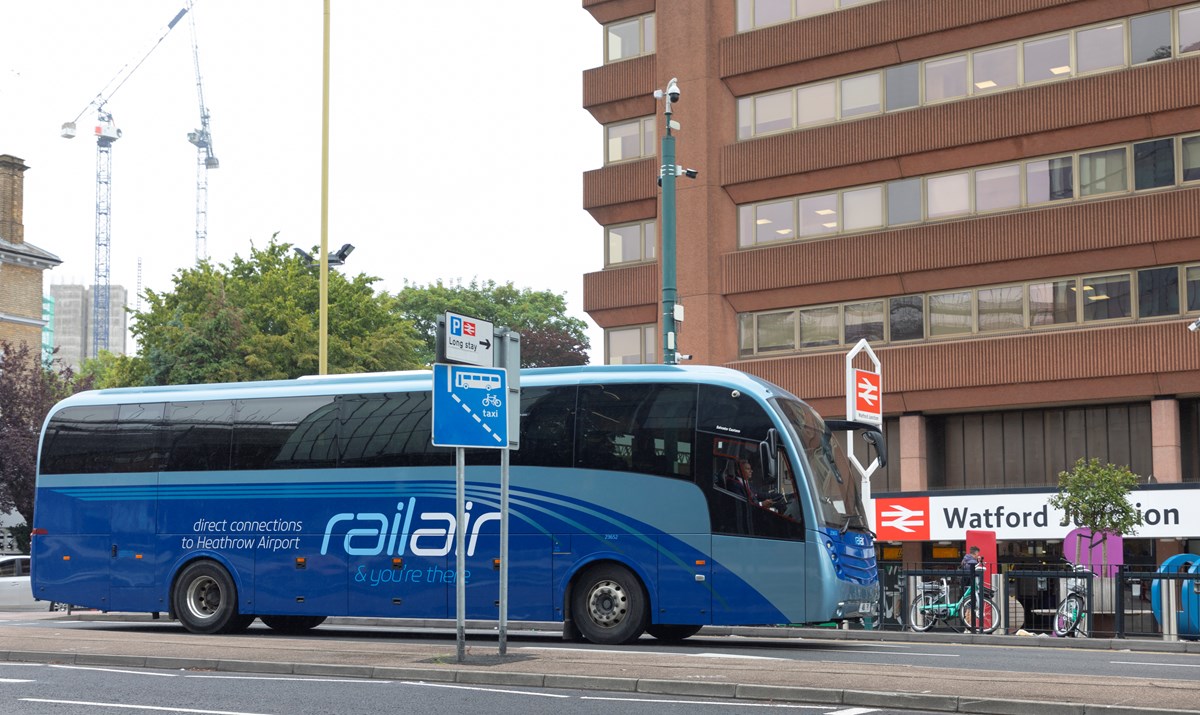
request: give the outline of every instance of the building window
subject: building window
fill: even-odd
[[[1125,48],[1125,30],[1123,22],[1078,31],[1075,35],[1077,71],[1083,73],[1122,67],[1126,65]]]
[[[1200,311],[1200,263],[1184,266],[1159,266],[1103,275],[1068,277],[1026,283],[958,289],[926,295],[911,295],[842,304],[798,307],[739,315],[739,352],[744,357],[844,345],[851,346],[863,338],[875,343],[893,343],[917,340],[968,337],[973,335],[1035,330],[1101,321],[1159,320]]]
[[[915,62],[886,69],[884,74],[885,78],[886,111],[894,111],[918,106],[920,102],[920,64]]]
[[[1072,69],[1070,58],[1070,37],[1068,33],[1056,36],[1024,43],[1024,82],[1028,84],[1061,78],[1071,73]]]
[[[1176,183],[1173,139],[1168,138],[1133,144],[1135,190],[1144,190],[1172,186]]]
[[[1073,324],[1077,322],[1077,306],[1078,292],[1076,279],[1031,283],[1028,287],[1028,301],[1031,327],[1046,325]]]
[[[1200,50],[1200,8],[1191,8],[1178,11],[1178,52],[1181,54],[1193,52]]]
[[[801,237],[808,237],[838,232],[839,220],[837,209],[838,194],[832,193],[822,195],[805,197],[798,200],[799,220],[799,229]]]
[[[840,84],[841,94],[841,118],[849,117],[867,114],[875,114],[881,112],[881,90],[879,73],[872,74],[843,79]]]
[[[605,330],[606,350],[606,364],[612,365],[631,364],[648,364],[656,362],[655,337],[656,325],[647,325]]]
[[[978,52],[972,54],[972,80],[977,91],[986,92],[1015,87],[1018,82],[1018,48],[1016,44]]]
[[[1027,182],[1027,203],[1031,205],[1069,199],[1073,198],[1073,157],[1060,157],[1052,159],[1033,161],[1026,164]]]
[[[613,163],[653,156],[657,156],[655,136],[655,118],[651,116],[605,126],[605,163]]]
[[[1079,189],[1081,197],[1092,196],[1125,191],[1128,184],[1126,168],[1127,164],[1125,148],[1114,148],[1079,155]]]
[[[888,225],[899,225],[918,222],[922,220],[921,179],[914,178],[890,182],[887,186],[888,208],[887,215]]]
[[[953,57],[932,61],[925,63],[925,102],[934,102],[966,96],[967,92],[967,58],[965,54]]]
[[[879,0],[795,0],[793,5],[793,0],[736,0],[736,28],[739,33],[821,14],[832,12],[878,1]]]
[[[1130,19],[1130,32],[1131,64],[1134,65],[1171,58],[1171,11],[1163,11],[1152,14]]]
[[[605,26],[605,62],[609,63],[654,53],[655,49],[655,14],[649,14],[617,22]]]
[[[863,230],[881,227],[883,223],[882,209],[883,205],[882,196],[882,187],[875,186],[852,190],[848,190],[842,193],[843,213],[843,229],[848,231]]]
[[[1137,274],[1138,296],[1138,316],[1142,318],[1150,317],[1179,315],[1180,311],[1179,271],[1177,267],[1168,267],[1139,270]]]
[[[797,126],[804,126],[829,123],[837,119],[836,86],[832,81],[800,88],[797,92]]]
[[[1083,321],[1099,321],[1126,318],[1131,316],[1130,274],[1123,274],[1083,278]]]
[[[931,219],[952,217],[968,213],[970,209],[969,177],[966,172],[952,174],[929,178],[926,183],[926,216]]]
[[[975,177],[975,209],[980,212],[1003,210],[1016,208],[1021,205],[1020,164],[1015,164],[976,171]]]
[[[607,238],[605,262],[608,266],[626,263],[653,260],[655,256],[656,238],[656,221],[645,221],[639,223],[611,226],[606,229]]]

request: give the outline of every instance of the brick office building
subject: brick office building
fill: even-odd
[[[43,272],[62,263],[59,258],[25,241],[23,219],[24,173],[28,168],[20,158],[6,154],[0,156],[0,339],[16,345],[24,341],[36,352],[40,351],[42,341],[43,315]]]
[[[605,362],[658,362],[661,358],[658,153],[664,116],[652,93],[676,76],[683,96],[674,106],[677,163],[700,171],[677,184],[678,296],[686,311],[678,348],[699,363],[726,365],[771,379],[833,416],[843,414],[845,353],[865,337],[882,360],[890,463],[871,478],[883,557],[910,561],[957,558],[966,527],[994,529],[1008,559],[1056,556],[1065,532],[1041,511],[1061,472],[1083,456],[1128,465],[1148,482],[1134,496],[1148,523],[1126,546],[1126,559],[1157,563],[1172,553],[1200,548],[1200,335],[1186,329],[1200,314],[1200,4],[1192,0],[582,0],[604,38],[604,63],[583,73],[583,100],[603,137],[603,165],[584,174],[583,203],[602,229],[605,264],[584,277],[584,307],[605,332]],[[923,510],[923,524],[908,531],[878,517],[879,507],[890,503]]]

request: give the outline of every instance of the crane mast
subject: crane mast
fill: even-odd
[[[91,357],[97,357],[100,350],[107,350],[109,346],[110,308],[111,208],[112,144],[123,135],[116,126],[111,113],[106,110],[106,104],[120,88],[157,47],[188,11],[191,5],[190,0],[186,6],[179,10],[167,25],[161,29],[157,38],[136,62],[124,65],[109,82],[76,116],[73,120],[62,125],[61,136],[68,139],[76,136],[76,123],[89,109],[95,109],[97,117],[93,132],[97,143],[96,168],[95,236],[95,266],[93,290],[92,335]]]
[[[207,170],[219,168],[219,162],[213,152],[209,121],[210,117],[204,100],[199,58],[197,36],[193,12],[189,17],[192,47],[200,114],[200,128],[188,134],[188,140],[197,147],[196,200],[195,258],[197,265],[207,257]],[[193,4],[192,0],[187,0],[186,9],[190,10]]]

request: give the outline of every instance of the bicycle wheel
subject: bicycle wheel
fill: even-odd
[[[982,627],[981,632],[987,634],[994,633],[1000,623],[1000,614],[998,605],[991,598],[984,598],[982,605]],[[964,609],[962,613],[962,620],[968,631],[974,630],[974,625],[975,611],[972,604],[964,604]]]
[[[922,594],[912,602],[909,613],[909,626],[915,631],[923,632],[929,630],[938,621],[937,608],[940,602],[929,594]]]
[[[1056,613],[1053,625],[1054,635],[1061,637],[1068,636],[1078,628],[1084,612],[1084,606],[1082,598],[1077,594],[1072,593],[1060,603]]]

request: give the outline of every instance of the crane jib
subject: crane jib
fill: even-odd
[[[172,29],[178,22],[187,12],[189,8],[185,7],[180,9],[176,16],[169,22],[167,26],[168,30]]]

